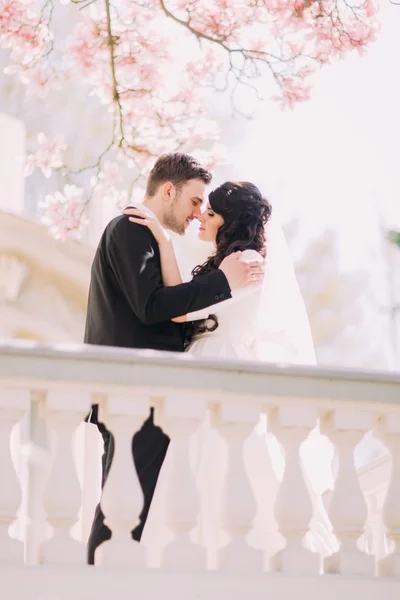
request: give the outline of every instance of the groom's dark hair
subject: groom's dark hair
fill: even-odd
[[[212,177],[212,173],[205,168],[193,157],[187,154],[175,153],[168,153],[162,155],[158,158],[149,175],[147,183],[146,196],[151,197],[155,195],[160,185],[170,181],[173,185],[179,189],[187,182],[194,179],[200,179],[206,184],[210,184]]]

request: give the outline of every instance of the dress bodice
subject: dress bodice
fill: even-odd
[[[211,314],[216,315],[218,322],[218,326],[215,331],[203,334],[208,337],[221,338],[232,343],[243,343],[250,344],[256,339],[261,292],[260,286],[251,286],[251,288],[246,288],[233,294],[233,298],[206,309],[204,319]]]
[[[232,292],[232,298],[226,300],[202,310],[188,314],[188,320],[196,320],[205,319],[210,315],[216,315],[218,322],[218,326],[214,331],[205,333],[195,338],[189,348],[189,352],[194,353],[199,356],[222,358],[236,358],[253,360],[257,359],[254,344],[257,334],[259,319],[260,305],[262,293],[262,284],[257,285],[250,285]],[[243,254],[246,259],[246,250]]]

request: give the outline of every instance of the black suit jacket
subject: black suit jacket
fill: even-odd
[[[183,341],[180,325],[170,319],[198,310],[202,309],[231,297],[230,287],[223,272],[218,270],[196,277],[190,282],[171,287],[163,287],[158,244],[148,228],[133,223],[125,216],[119,216],[108,224],[103,234],[94,259],[92,267],[84,342],[91,344],[176,351],[183,351]]]

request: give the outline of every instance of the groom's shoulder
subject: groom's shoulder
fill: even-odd
[[[153,236],[149,236],[150,232],[147,228],[130,221],[128,216],[124,215],[119,215],[111,220],[106,227],[104,233],[107,240],[112,239],[116,241],[124,239],[124,232],[128,235],[130,240],[135,240],[139,242],[141,240],[147,240]]]
[[[124,215],[119,215],[111,220],[107,225],[105,229],[105,232],[111,233],[120,229],[126,227],[126,221],[128,221],[128,218]]]

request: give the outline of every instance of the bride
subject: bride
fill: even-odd
[[[197,357],[220,358],[308,364],[316,364],[315,355],[307,315],[294,273],[290,257],[282,233],[271,218],[271,206],[254,184],[246,182],[226,182],[210,193],[207,207],[201,216],[198,236],[201,241],[214,243],[214,252],[204,262],[193,269],[192,276],[196,276],[218,268],[224,257],[234,252],[240,252],[240,260],[250,260],[256,254],[265,264],[264,283],[247,287],[233,293],[232,298],[200,311],[181,316],[174,320],[183,323],[187,351]],[[210,568],[215,568],[217,550],[228,541],[219,527],[219,517],[222,476],[226,461],[226,451],[223,441],[212,427],[210,415],[192,439],[191,457],[201,497],[201,512],[198,526],[193,532],[194,540],[208,548]],[[272,515],[274,501],[284,466],[284,458],[276,438],[266,431],[265,416],[244,445],[244,455],[248,476],[260,506],[264,507],[256,519],[249,540],[250,545],[265,549],[264,531],[268,526],[271,552],[282,546],[283,539],[277,531],[275,523],[265,522],[267,512]],[[332,457],[330,444],[315,429],[301,449],[308,485],[314,508],[314,515],[305,543],[311,549],[326,556],[336,549],[336,543],[320,495],[332,486],[328,466]],[[170,235],[146,207],[124,209],[131,221],[149,228],[159,244],[164,285],[173,286],[183,282]],[[172,441],[162,468],[142,538],[144,544],[149,545],[156,541],[163,546],[172,538],[163,524],[163,493],[168,475],[169,459]],[[267,473],[268,453],[272,469]]]

